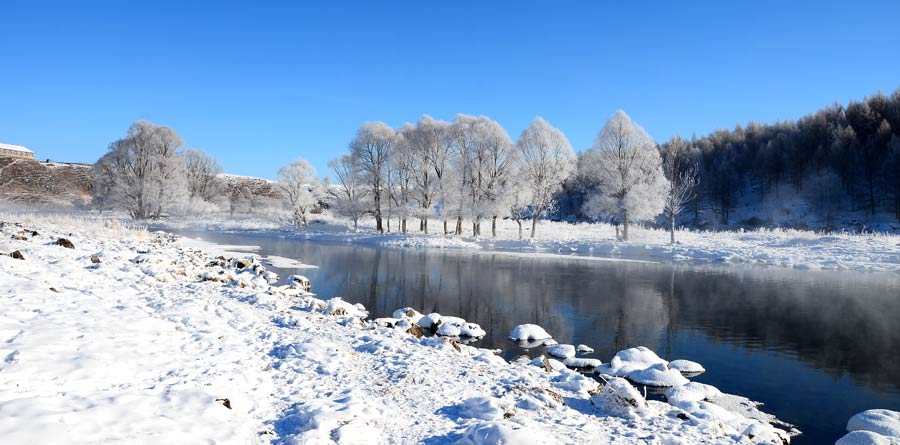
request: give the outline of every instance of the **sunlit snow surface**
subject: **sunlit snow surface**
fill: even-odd
[[[270,286],[260,261],[239,269],[217,263],[215,256],[231,250],[243,257],[251,255],[246,248],[211,249],[207,254],[180,244],[170,235],[131,231],[123,227],[92,227],[89,220],[23,220],[21,226],[6,223],[0,230],[0,252],[20,251],[25,260],[0,255],[0,295],[4,309],[0,317],[0,432],[3,443],[57,443],[61,440],[96,443],[429,443],[584,443],[611,444],[681,443],[686,444],[747,443],[749,430],[759,442],[772,428],[720,405],[691,407],[690,420],[684,420],[679,409],[664,402],[644,401],[640,410],[614,410],[616,415],[590,402],[600,383],[548,358],[549,367],[528,361],[508,363],[492,352],[438,337],[416,337],[403,330],[365,322],[366,308],[329,296],[318,299],[290,285]],[[442,321],[459,328],[473,329],[463,320],[440,315]],[[74,250],[55,245],[60,236],[72,240]],[[606,407],[620,399],[608,394]],[[641,357],[622,355],[633,363]]]

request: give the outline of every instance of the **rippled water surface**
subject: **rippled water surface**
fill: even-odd
[[[582,258],[520,255],[498,253],[384,248],[294,240],[272,235],[184,231],[185,235],[222,243],[260,246],[259,254],[295,258],[321,267],[317,269],[278,270],[281,274],[300,273],[310,277],[315,292],[324,297],[339,296],[365,305],[373,317],[389,316],[396,308],[411,306],[424,313],[433,312],[458,316],[480,324],[489,335],[474,345],[502,349],[508,359],[528,352],[516,348],[505,337],[517,323],[536,323],[546,328],[560,343],[588,344],[597,350],[592,356],[607,362],[617,350],[644,344],[668,359],[684,358],[700,362],[708,371],[693,379],[765,403],[763,410],[797,426],[805,433],[794,440],[794,444],[831,444],[844,433],[846,422],[854,413],[871,408],[900,409],[900,275],[893,273],[862,273],[754,267],[692,266],[595,260]]]

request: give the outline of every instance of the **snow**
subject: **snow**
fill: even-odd
[[[848,422],[847,427],[847,432],[858,431],[868,431],[879,434],[883,436],[892,437],[900,440],[900,412],[883,409],[872,409],[854,415]]]
[[[670,388],[665,393],[668,402],[676,406],[680,403],[687,402],[698,402],[715,398],[723,395],[718,389],[710,385],[694,382],[690,382],[683,385]]]
[[[574,346],[567,344],[559,344],[557,345],[548,347],[547,352],[551,355],[558,358],[567,359],[576,356],[576,350]]]
[[[658,387],[670,387],[683,385],[689,382],[680,372],[674,369],[669,369],[665,363],[656,363],[646,368],[632,371],[625,376],[633,382],[649,386]]]
[[[583,344],[578,344],[580,345],[577,345],[576,349],[578,353],[582,353],[589,354],[594,352],[594,349],[588,346]]]
[[[23,146],[5,143],[0,143],[0,149],[10,150],[30,154],[34,154],[33,151]]]
[[[900,439],[886,437],[879,434],[868,431],[852,431],[836,441],[834,445],[900,445]]]
[[[515,327],[509,334],[509,339],[514,341],[523,340],[529,341],[534,340],[543,340],[552,338],[542,327],[534,324],[523,324]]]
[[[266,257],[266,261],[272,266],[278,268],[306,269],[311,268],[318,268],[318,266],[303,263],[303,262],[298,260],[279,256],[270,255]]]
[[[674,360],[668,363],[669,368],[674,369],[682,373],[689,374],[697,374],[705,372],[705,368],[698,363],[689,360],[679,359],[678,360]]]
[[[22,251],[25,261],[0,255],[0,301],[4,309],[0,317],[0,431],[4,443],[108,443],[221,443],[225,444],[314,443],[426,443],[434,445],[457,443],[588,443],[645,444],[647,437],[660,437],[661,443],[704,444],[746,443],[749,421],[727,423],[723,429],[711,415],[686,422],[674,416],[672,404],[645,400],[625,379],[614,379],[600,391],[598,382],[552,359],[507,361],[491,352],[438,337],[417,337],[367,320],[364,306],[335,297],[319,299],[289,285],[269,285],[259,258],[216,259],[211,253],[189,248],[170,235],[76,220],[34,218],[21,226],[7,223],[0,227],[0,252]],[[475,330],[461,318],[438,316],[444,323]],[[65,249],[52,243],[62,235],[73,241],[76,249]],[[41,235],[12,239],[23,229],[36,229]],[[412,326],[405,307],[394,323]],[[617,415],[630,412],[641,417],[640,423]],[[103,261],[94,265],[88,257],[96,253]]]
[[[445,236],[439,233],[423,234],[417,232],[376,234],[372,219],[361,219],[359,232],[353,231],[348,221],[321,215],[300,233],[268,220],[204,221],[202,226],[211,228],[255,231],[264,230],[284,230],[280,235],[293,238],[404,248],[462,249],[548,256],[561,256],[588,261],[630,260],[635,261],[663,261],[723,264],[752,264],[766,266],[824,270],[900,271],[900,236],[887,234],[820,233],[791,229],[760,229],[752,231],[705,231],[681,229],[676,231],[677,244],[670,244],[668,230],[634,227],[629,228],[631,240],[626,242],[616,240],[616,226],[604,223],[576,223],[540,221],[534,238],[519,239],[517,226],[514,221],[498,220],[498,237]],[[195,222],[171,222],[172,227],[197,227]],[[439,231],[440,221],[432,220],[429,226]]]

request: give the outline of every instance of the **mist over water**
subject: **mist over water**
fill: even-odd
[[[649,347],[668,360],[682,358],[701,362],[708,371],[693,379],[765,403],[763,410],[797,426],[805,433],[794,440],[794,444],[828,444],[843,435],[846,422],[854,413],[873,408],[900,409],[900,331],[894,327],[900,316],[900,274],[800,270],[746,266],[697,266],[600,261],[574,257],[554,257],[466,251],[402,249],[290,240],[271,235],[184,231],[180,233],[220,243],[261,246],[259,254],[284,256],[320,266],[316,269],[276,269],[283,277],[294,272],[310,277],[314,292],[325,298],[336,296],[365,305],[372,318],[390,316],[395,309],[410,306],[424,313],[437,312],[481,324],[488,336],[472,345],[503,349],[505,358],[540,354],[542,350],[521,350],[505,338],[515,325],[532,322],[543,326],[560,343],[587,344],[597,351],[589,356],[608,361],[618,350],[640,345]]]

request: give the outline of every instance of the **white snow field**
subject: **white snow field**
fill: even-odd
[[[704,262],[730,264],[750,264],[807,269],[879,271],[900,271],[900,235],[878,233],[866,234],[834,233],[825,234],[791,229],[761,229],[753,231],[708,231],[678,230],[676,236],[677,244],[670,244],[668,231],[635,226],[630,229],[632,239],[627,242],[616,240],[616,226],[604,223],[571,223],[544,221],[539,222],[534,239],[529,238],[530,224],[522,240],[518,239],[517,224],[508,220],[497,220],[497,238],[490,236],[490,221],[482,224],[482,237],[470,237],[471,224],[464,223],[464,236],[443,236],[440,221],[430,220],[431,235],[417,232],[376,234],[371,220],[361,220],[359,232],[351,230],[347,221],[326,215],[316,215],[316,219],[305,229],[292,228],[266,221],[231,221],[170,223],[174,227],[202,227],[220,230],[285,231],[282,235],[304,239],[346,242],[392,247],[459,249],[477,249],[506,252],[522,252],[557,255],[578,255],[598,260],[602,259]]]
[[[663,402],[647,401],[623,379],[605,387],[551,359],[506,361],[488,350],[467,346],[446,338],[418,336],[410,319],[440,318],[461,329],[467,324],[446,316],[423,316],[410,307],[397,313],[405,322],[387,328],[366,320],[365,308],[337,298],[319,299],[291,285],[270,285],[263,263],[253,258],[220,259],[177,243],[174,236],[131,229],[120,224],[72,218],[0,217],[0,305],[0,442],[7,444],[81,443],[147,443],[170,444],[224,443],[335,444],[727,444],[780,443],[781,436],[767,423],[705,400],[701,390],[679,398],[688,411]],[[61,246],[58,238],[70,240],[73,248]]]

